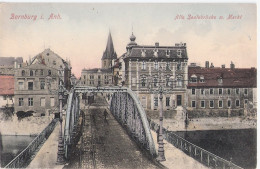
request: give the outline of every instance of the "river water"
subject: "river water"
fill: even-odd
[[[257,133],[256,129],[238,129],[234,130],[218,130],[196,131],[189,131],[173,132],[194,144],[206,150],[227,160],[231,160],[234,163],[244,168],[256,168],[257,146]]]
[[[22,150],[26,148],[29,144],[35,137],[27,136],[10,136],[2,135],[2,137],[0,137],[0,149],[1,167],[3,167],[6,165],[19,154]]]

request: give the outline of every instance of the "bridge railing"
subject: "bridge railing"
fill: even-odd
[[[34,154],[36,150],[43,141],[48,138],[50,134],[51,134],[57,123],[58,119],[53,119],[49,125],[31,142],[25,149],[10,162],[3,168],[22,168],[26,167],[27,164],[32,155]]]
[[[163,127],[164,139],[173,145],[177,148],[181,150],[186,154],[203,164],[208,167],[213,168],[233,169],[234,168],[238,169],[242,169],[242,168],[233,163],[222,158],[195,145],[181,137],[171,131],[169,131]],[[159,125],[153,121],[149,119],[148,120],[150,124],[150,128],[155,131],[159,128]]]
[[[147,119],[146,114],[139,100],[135,94],[129,89],[125,88],[121,88],[124,90],[115,92],[114,93],[111,100],[110,106],[110,110],[111,112],[117,120],[128,132],[131,137],[142,147],[148,150],[148,151],[154,158],[157,154],[155,148],[154,142],[153,140]]]

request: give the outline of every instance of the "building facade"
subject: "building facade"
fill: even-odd
[[[0,75],[0,109],[8,107],[14,107],[14,76],[4,75]]]
[[[159,87],[163,87],[163,110],[172,110],[179,106],[185,105],[186,95],[186,90],[188,75],[188,65],[187,67],[188,58],[185,43],[178,43],[173,46],[159,46],[159,43],[155,43],[155,45],[148,46],[142,45],[138,45],[135,41],[136,37],[132,34],[130,37],[130,41],[126,48],[127,52],[122,56],[123,60],[122,65],[125,69],[124,73],[122,73],[125,78],[122,83],[133,90],[138,96],[144,108],[147,109],[157,110],[159,105]]]
[[[15,98],[14,96],[15,103],[14,105],[15,113],[20,112],[29,112],[36,116],[40,116],[49,115],[58,112],[58,91],[60,82],[69,90],[71,86],[70,78],[71,70],[70,64],[64,60],[48,48],[41,53],[29,60],[28,65],[15,69],[14,82],[14,90]]]
[[[114,85],[113,74],[113,67],[114,63],[117,58],[117,55],[114,49],[111,33],[109,32],[108,40],[107,41],[106,50],[105,50],[101,59],[102,64],[101,67],[102,68],[87,69],[83,69],[81,73],[81,85],[88,86],[110,86]]]
[[[187,101],[188,108],[187,108],[189,116],[195,117],[206,116],[236,116],[247,115],[255,112],[251,111],[256,107],[256,72],[257,72],[255,68],[250,68],[246,69],[242,68],[236,68],[232,62],[230,68],[225,68],[225,66],[215,68],[214,65],[210,67],[207,61],[205,67],[189,67],[188,71],[189,77],[189,83],[187,88],[188,102]]]

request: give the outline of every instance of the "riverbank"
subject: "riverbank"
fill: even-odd
[[[38,117],[28,117],[21,119],[23,120],[18,121],[17,117],[13,116],[14,117],[10,120],[4,121],[0,121],[0,131],[2,135],[37,135],[50,123],[53,118],[53,117],[48,116]]]
[[[177,114],[169,115],[169,113],[164,117],[163,126],[166,128],[171,131],[187,131],[208,130],[220,130],[241,129],[256,129],[257,127],[257,119],[254,117],[213,117],[193,118],[188,120],[188,123],[189,121],[187,128],[185,125],[185,117],[181,115],[175,115]],[[150,118],[157,123],[159,123],[159,118],[156,117],[158,116],[151,115],[151,111],[150,113],[149,111],[148,118]],[[154,112],[157,113],[159,112]]]

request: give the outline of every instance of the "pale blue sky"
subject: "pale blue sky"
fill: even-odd
[[[102,54],[105,49],[109,28],[111,31],[116,52],[119,56],[123,54],[133,28],[137,43],[141,45],[152,45],[157,41],[162,45],[173,45],[176,43],[183,42],[187,43],[189,62],[197,62],[204,66],[204,62],[208,60],[216,66],[223,64],[229,67],[230,61],[233,61],[237,67],[257,67],[256,42],[256,4],[178,4],[174,3],[162,4],[122,4],[114,3],[106,4],[102,3],[94,4],[89,3],[82,4],[78,3],[74,4],[63,3],[49,4],[19,4],[15,3],[11,4],[6,4],[2,3],[0,7],[0,21],[1,25],[0,34],[0,56],[22,56],[26,60],[30,56],[32,57],[41,52],[46,48],[50,47],[56,53],[65,59],[67,58],[71,60],[74,72],[79,76],[81,71],[84,67],[89,68],[100,67]],[[175,16],[179,14],[186,15],[209,15],[222,16],[226,17],[230,14],[237,15],[242,15],[242,19],[238,20],[174,20]],[[12,13],[19,15],[30,15],[45,16],[44,20],[37,19],[36,21],[28,20],[9,20]],[[48,16],[52,13],[61,15],[62,20],[47,20]]]

